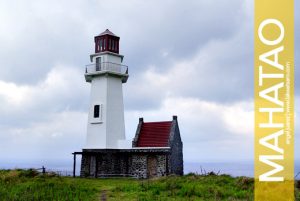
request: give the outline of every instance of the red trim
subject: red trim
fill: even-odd
[[[108,51],[113,52],[119,54],[119,37],[107,34],[106,35],[102,35],[98,36],[95,37],[95,53],[103,52],[104,51]],[[101,48],[99,46],[100,40],[103,40],[103,43],[105,39],[105,46],[103,45],[102,51]],[[115,44],[113,45],[117,47],[112,48],[112,44],[114,42]],[[110,47],[109,49],[109,45],[110,43]]]

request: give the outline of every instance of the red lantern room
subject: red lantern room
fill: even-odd
[[[119,43],[120,37],[117,36],[107,29],[105,31],[97,36],[95,36],[95,53],[103,52],[107,51],[119,54]]]

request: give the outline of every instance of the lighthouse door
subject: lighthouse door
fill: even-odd
[[[154,156],[148,156],[147,165],[147,172],[148,178],[151,178],[157,176],[157,158]]]

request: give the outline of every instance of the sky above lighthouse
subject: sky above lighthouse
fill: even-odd
[[[16,167],[26,164],[33,165],[64,162],[72,164],[72,152],[81,150],[85,141],[90,84],[85,82],[84,77],[85,65],[90,63],[89,56],[94,50],[94,36],[102,32],[107,28],[120,37],[120,53],[124,55],[124,64],[129,66],[129,80],[123,87],[125,114],[126,137],[131,140],[134,136],[139,117],[144,117],[144,121],[160,121],[171,120],[173,115],[177,114],[184,147],[184,161],[188,163],[200,163],[204,161],[252,161],[254,153],[253,70],[253,35],[253,1],[249,0],[244,1],[236,0],[227,1],[219,0],[197,0],[179,1],[97,0],[88,1],[78,0],[67,1],[49,0],[42,1],[0,0],[0,168],[5,166]],[[300,133],[298,123],[300,96],[299,83],[300,71],[296,68],[295,76],[296,80],[295,96],[296,110],[296,134]],[[295,48],[296,66],[299,66],[300,20],[299,12],[296,12]],[[300,159],[300,137],[296,136],[296,158]],[[299,8],[300,2],[295,0],[295,8]]]

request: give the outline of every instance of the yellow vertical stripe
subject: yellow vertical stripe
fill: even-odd
[[[260,201],[287,201],[294,200],[294,0],[255,0],[255,99],[255,200]]]

